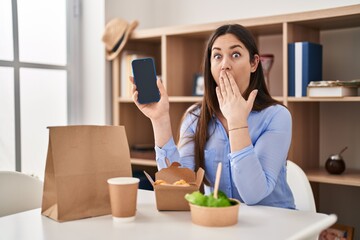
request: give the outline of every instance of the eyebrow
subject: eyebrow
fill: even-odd
[[[231,47],[228,49],[233,49],[239,47],[240,48],[244,48],[240,45],[236,44],[236,45],[229,46]],[[221,48],[217,47],[213,47],[212,50],[221,50]]]

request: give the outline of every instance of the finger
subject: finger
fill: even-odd
[[[161,80],[158,78],[157,81],[157,86],[159,90],[160,94],[160,96],[164,96],[165,93],[166,95],[166,91],[164,85],[163,85]]]
[[[220,106],[223,101],[223,98],[219,87],[216,87],[216,93],[218,100]]]
[[[134,80],[132,76],[129,76],[129,79],[132,84],[131,88],[131,92],[134,93],[136,90],[136,85],[134,84]]]
[[[226,76],[225,72],[226,71],[222,70],[221,69],[219,78],[225,78]]]
[[[256,88],[255,90],[253,90],[250,94],[248,98],[247,103],[250,109],[252,109],[253,105],[257,95],[258,91]]]
[[[132,84],[132,93],[134,93],[137,89],[135,84]]]
[[[232,74],[228,72],[226,72],[227,78],[228,76],[229,81],[232,91],[234,94],[234,95],[238,97],[239,96],[241,96],[240,91]]]
[[[220,76],[219,81],[219,87],[220,87],[219,91],[220,91],[223,98],[225,97],[227,92],[226,91],[225,85],[224,82],[224,77],[222,76]]]
[[[134,91],[132,97],[135,104],[139,107],[138,98],[138,91]]]
[[[134,84],[134,77],[133,76],[129,76],[129,79],[132,84]]]
[[[233,92],[230,82],[227,72],[225,70],[224,83],[227,93],[233,93]]]

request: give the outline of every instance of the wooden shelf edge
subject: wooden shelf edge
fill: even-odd
[[[320,19],[327,19],[345,16],[352,16],[355,20],[359,14],[360,4],[356,4],[347,6],[316,10],[307,11],[296,13],[291,13],[260,17],[235,19],[231,21],[228,20],[201,24],[170,26],[161,27],[149,29],[140,29],[136,30],[130,35],[130,39],[140,39],[159,38],[164,35],[173,35],[201,33],[210,33],[220,25],[232,23],[239,23],[249,28],[254,27],[259,27],[263,26],[264,32],[270,26],[279,25],[274,29],[281,29],[282,24],[285,22],[297,22],[312,21]],[[356,26],[356,21],[352,21],[351,26]]]
[[[274,99],[280,102],[283,102],[285,98],[282,96],[272,96]]]
[[[306,174],[310,182],[313,182],[324,183],[342,185],[349,186],[353,186],[360,187],[360,170],[348,169],[345,170],[345,172],[339,175],[334,175],[330,174],[323,168],[316,170],[310,170],[306,171]]]
[[[169,96],[169,101],[172,102],[201,102],[203,97],[201,96]]]
[[[156,161],[155,160],[145,159],[131,158],[131,164],[134,165],[149,166],[151,166],[156,167],[157,165]]]
[[[286,97],[287,101],[290,102],[360,102],[360,96],[354,96],[352,97],[345,97],[321,98],[301,97]],[[179,103],[184,102],[199,102],[202,100],[202,96],[169,96],[169,101],[174,103],[179,102]],[[130,98],[119,97],[118,100],[121,103],[133,103],[133,100]],[[284,101],[285,98],[281,96],[273,96],[276,100],[280,101]]]
[[[352,96],[350,97],[288,97],[288,102],[360,102],[360,96]]]
[[[177,103],[188,102],[190,103],[195,102],[193,103],[198,102],[202,101],[202,96],[169,96],[169,102],[172,103]],[[119,97],[118,100],[118,102],[123,103],[133,103],[133,100],[130,98],[123,97]]]
[[[118,102],[123,103],[134,103],[132,99],[133,98],[123,97],[118,97]]]

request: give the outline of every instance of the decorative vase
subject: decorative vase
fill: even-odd
[[[331,174],[340,174],[344,172],[346,167],[344,160],[338,155],[331,155],[327,160],[325,165],[325,169]]]
[[[341,154],[349,147],[345,147],[345,148],[341,150],[339,154],[336,154],[330,155],[326,162],[325,167],[326,170],[331,174],[340,174],[344,172],[346,167],[345,161],[344,160]]]
[[[270,71],[274,61],[274,55],[272,54],[261,54],[260,57],[261,64],[263,69],[265,81],[268,89],[270,92],[270,84],[269,77]]]

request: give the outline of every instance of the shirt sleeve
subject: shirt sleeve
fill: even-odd
[[[239,151],[231,153],[229,155],[231,166],[232,177],[235,185],[241,197],[246,204],[252,205],[256,204],[269,195],[274,189],[276,185],[278,177],[282,168],[286,161],[289,148],[290,147],[292,122],[290,112],[284,107],[279,108],[274,108],[263,124],[263,129],[258,139],[252,139],[253,144]]]
[[[189,168],[193,170],[195,169],[194,152],[194,132],[195,134],[194,124],[197,119],[192,113],[188,113],[183,121],[181,125],[180,132],[180,138],[178,146],[176,146],[174,139],[170,138],[168,142],[161,148],[157,146],[155,146],[156,159],[158,168],[160,170],[167,167],[166,159],[168,159],[169,163],[178,162],[184,167]]]

